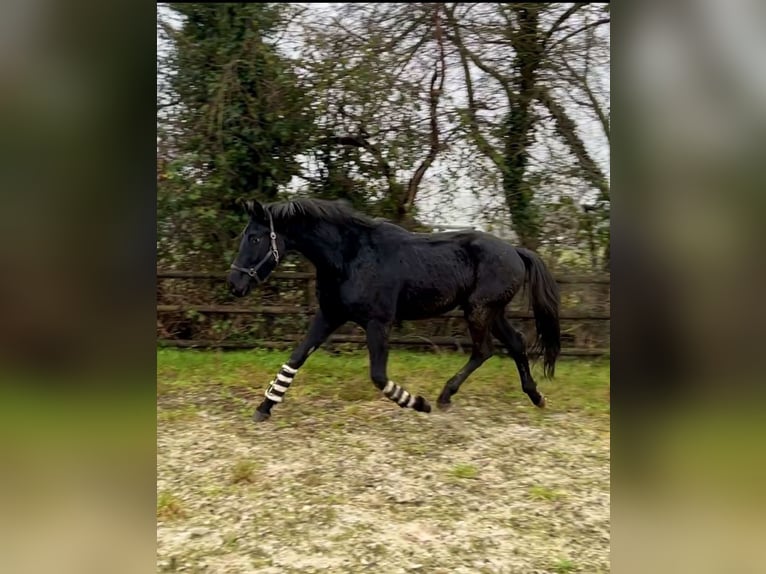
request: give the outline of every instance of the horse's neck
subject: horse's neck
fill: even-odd
[[[343,266],[343,246],[340,232],[334,224],[323,222],[317,225],[292,225],[288,237],[291,248],[296,250],[309,260],[317,269],[330,270],[341,270]]]

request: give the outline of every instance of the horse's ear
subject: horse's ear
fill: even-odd
[[[263,206],[256,200],[246,200],[242,202],[247,214],[252,218],[257,219],[265,219],[265,212]]]

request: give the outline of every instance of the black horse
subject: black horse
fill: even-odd
[[[544,376],[552,377],[560,349],[559,296],[556,282],[538,256],[527,249],[517,248],[485,232],[413,233],[383,220],[375,220],[354,211],[343,202],[310,198],[263,205],[253,200],[245,203],[250,220],[243,233],[239,252],[227,278],[232,293],[240,298],[250,293],[252,282],[263,283],[287,251],[301,252],[316,268],[319,309],[304,340],[296,348],[270,384],[253,417],[257,421],[267,420],[274,405],[281,402],[297,371],[307,359],[339,326],[352,321],[366,330],[371,379],[388,399],[417,411],[430,412],[430,404],[421,396],[414,396],[387,377],[388,338],[392,324],[398,321],[432,318],[458,307],[463,309],[473,343],[470,359],[445,385],[436,404],[446,410],[461,384],[493,354],[492,334],[504,344],[519,370],[522,388],[534,405],[543,408],[545,403],[530,372],[524,338],[505,318],[504,309],[527,281],[537,329],[535,348],[543,354]]]

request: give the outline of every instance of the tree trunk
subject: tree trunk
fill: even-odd
[[[539,245],[539,218],[533,204],[533,193],[525,179],[534,125],[534,118],[530,108],[536,96],[536,74],[542,55],[542,40],[539,34],[537,6],[515,8],[518,24],[518,30],[512,32],[512,42],[515,52],[514,65],[516,69],[515,90],[515,100],[509,101],[510,111],[504,149],[504,159],[503,188],[505,199],[511,214],[513,226],[522,245],[530,249],[536,249]]]

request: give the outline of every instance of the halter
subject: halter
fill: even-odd
[[[229,268],[245,273],[255,280],[259,284],[266,280],[258,277],[257,272],[272,256],[276,264],[278,264],[280,257],[276,243],[276,239],[277,237],[274,228],[273,220],[270,212],[266,210],[269,219],[270,235],[269,235],[271,244],[269,252],[264,257],[258,264],[248,269],[237,266],[233,262]]]

